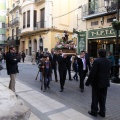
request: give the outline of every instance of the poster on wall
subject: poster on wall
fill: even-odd
[[[78,35],[78,54],[80,54],[80,51],[85,50],[86,50],[86,31],[82,31],[84,32],[79,32]]]

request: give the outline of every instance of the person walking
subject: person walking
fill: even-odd
[[[32,64],[35,65],[35,61],[36,57],[34,50],[32,53]]]
[[[16,73],[18,73],[18,65],[17,65],[19,61],[17,57],[15,52],[16,52],[14,47],[10,47],[9,50],[9,52],[7,52],[6,57],[6,64],[7,74],[10,75],[10,79],[9,88],[10,89],[14,92],[15,92],[15,83]]]
[[[77,80],[75,81],[78,81],[78,65],[77,58],[75,58],[74,61],[73,65],[73,69],[75,73],[76,74],[72,77]]]
[[[98,52],[99,57],[98,58],[94,60],[93,65],[91,69],[90,73],[87,80],[85,84],[87,86],[92,85],[92,96],[91,111],[88,111],[89,114],[93,116],[97,116],[98,113],[101,117],[105,117],[106,113],[106,106],[105,108],[107,94],[107,90],[110,85],[109,77],[110,77],[111,62],[106,57],[106,50],[104,49],[100,49]],[[98,109],[98,105],[99,103],[99,107]]]
[[[40,56],[40,52],[39,49],[37,53],[36,51],[36,64],[39,64]]]
[[[25,58],[26,56],[24,52],[22,50],[22,54],[21,55],[23,63],[24,63]]]
[[[65,81],[66,77],[67,67],[67,57],[63,52],[61,48],[59,51],[58,60],[57,58],[58,62],[58,67],[60,79],[60,88],[61,88],[60,92],[63,92],[64,88]]]
[[[71,55],[67,55],[67,69],[69,77],[70,82],[72,80],[71,75],[71,58],[72,56]]]
[[[88,60],[88,56],[86,55],[85,51],[81,51],[80,55],[80,59],[79,57],[78,62],[79,73],[80,79],[80,85],[79,86],[81,90],[81,92],[84,92],[84,80],[88,71],[88,67],[90,72],[90,60]],[[81,62],[82,59],[82,64]]]
[[[108,52],[108,57],[107,58],[111,61],[111,65],[110,78],[114,77],[113,76],[113,67],[115,63],[115,60],[113,55],[112,52]]]
[[[49,60],[49,56],[47,55],[45,56],[43,57],[45,57],[45,61],[43,66],[41,67],[44,68],[44,75],[43,73],[44,79],[44,90],[45,92],[47,88],[50,88],[50,86],[49,86],[52,74],[52,69],[51,62]]]
[[[55,82],[58,82],[57,75],[57,56],[53,48],[51,51],[51,54],[49,56],[51,62],[52,68],[54,72],[55,80]]]

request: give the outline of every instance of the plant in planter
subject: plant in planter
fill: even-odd
[[[112,25],[113,29],[118,30],[120,30],[120,21],[116,20],[115,19],[112,23]]]

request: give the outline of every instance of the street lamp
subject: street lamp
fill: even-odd
[[[110,80],[114,83],[120,83],[119,74],[119,66],[118,62],[119,58],[119,43],[118,45],[119,37],[119,31],[117,28],[116,33],[116,40],[115,53],[114,58],[115,56],[115,65],[113,67],[113,75],[114,73],[112,80]],[[107,12],[112,12],[114,11],[110,11],[113,9],[108,9],[111,7],[109,3],[109,0],[104,0],[105,4],[105,9],[106,7]],[[119,0],[117,0],[116,8],[117,10],[117,19],[119,22]]]

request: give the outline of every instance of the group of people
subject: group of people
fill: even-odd
[[[102,49],[101,48],[98,52],[98,59],[97,57],[94,61],[94,58],[90,58],[88,54],[84,51],[81,51],[80,55],[72,55],[74,56],[73,69],[75,71],[75,75],[72,77],[77,80],[80,78],[80,82],[79,86],[81,90],[81,92],[84,92],[84,85],[88,86],[91,85],[92,87],[92,96],[91,111],[88,111],[89,114],[93,116],[97,116],[98,113],[101,117],[105,117],[106,109],[105,107],[107,94],[107,89],[110,85],[110,81],[109,80],[111,72],[111,68],[114,61],[114,58],[111,59],[113,60],[109,60],[111,55],[110,52],[107,59],[107,54],[106,50]],[[52,49],[51,54],[42,55],[42,59],[41,59],[39,64],[40,74],[40,80],[44,80],[44,91],[48,88],[50,88],[50,82],[52,78],[52,69],[53,69],[55,77],[55,81],[57,82],[58,81],[57,68],[57,63],[58,65],[58,69],[60,81],[60,92],[63,92],[66,78],[67,71],[67,69],[69,74],[69,72],[68,68],[69,68],[71,72],[71,62],[72,56],[71,56],[67,54],[63,53],[62,49],[59,50],[57,54],[54,50],[55,49]],[[89,70],[89,74],[87,79],[85,83],[84,82],[86,75],[88,72]],[[69,75],[69,80],[71,80],[71,75]],[[98,106],[99,104],[99,108]]]
[[[93,57],[91,60],[89,56],[85,51],[81,51],[80,54],[81,55],[70,55],[66,53],[63,53],[62,49],[61,49],[57,52],[53,50],[52,48],[51,53],[42,54],[44,53],[35,53],[38,54],[37,57],[36,56],[38,66],[40,73],[40,80],[43,81],[44,85],[44,91],[46,91],[47,87],[49,90],[50,86],[50,82],[52,79],[52,70],[54,71],[55,79],[56,82],[58,82],[57,65],[58,67],[59,76],[60,82],[60,92],[63,92],[64,90],[65,83],[67,71],[68,69],[69,79],[70,80],[72,80],[71,75],[71,66],[72,56],[74,56],[74,61],[72,65],[74,72],[75,70],[75,75],[72,77],[77,80],[80,79],[80,83],[79,85],[81,92],[84,92],[84,85],[88,86],[91,85],[92,87],[92,98],[91,109],[88,113],[93,116],[97,116],[98,113],[101,117],[105,117],[106,112],[105,103],[106,105],[107,90],[110,85],[110,81],[109,80],[111,72],[110,73],[112,64],[114,58],[113,57],[112,62],[109,57],[107,59],[106,54],[107,56],[106,50],[102,49],[101,48],[98,52],[99,57],[94,60]],[[8,75],[10,75],[10,80],[9,87],[14,93],[15,91],[15,81],[16,73],[18,73],[18,62],[20,62],[20,58],[19,57],[16,53],[16,51],[14,47],[10,47],[9,50],[10,51],[6,53],[6,67]],[[89,74],[87,79],[85,83],[84,82],[86,75],[88,72],[89,70]],[[99,104],[99,108],[98,106]]]

